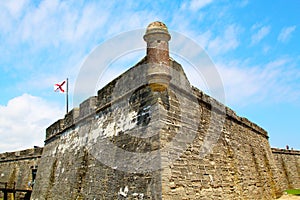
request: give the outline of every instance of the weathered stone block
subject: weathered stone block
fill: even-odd
[[[47,140],[55,136],[56,134],[61,133],[61,132],[64,128],[64,120],[62,119],[60,119],[54,123],[46,129],[46,140]]]
[[[82,103],[80,105],[79,114],[79,118],[81,119],[91,114],[96,112],[97,98],[97,97],[93,96],[95,97],[91,97],[86,100]]]

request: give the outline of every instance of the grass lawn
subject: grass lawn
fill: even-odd
[[[287,190],[285,191],[289,194],[297,195],[300,195],[300,189],[289,189],[291,190]]]

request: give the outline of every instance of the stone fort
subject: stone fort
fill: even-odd
[[[231,109],[194,87],[190,85],[181,65],[169,56],[169,41],[171,37],[166,26],[160,22],[153,22],[147,28],[144,39],[147,44],[147,55],[131,68],[98,91],[97,96],[90,97],[65,115],[64,119],[59,119],[46,129],[45,147],[13,152],[0,153],[0,184],[5,184],[5,188],[20,188],[28,191],[12,191],[3,198],[4,192],[0,193],[0,198],[41,200],[50,199],[60,200],[71,199],[174,199],[274,199],[280,197],[285,189],[300,188],[300,151],[294,150],[270,148],[268,132],[245,118],[239,116]],[[135,83],[142,83],[137,88]]]

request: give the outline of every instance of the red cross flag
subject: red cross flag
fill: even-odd
[[[64,93],[68,91],[66,91],[67,89],[67,81],[65,80],[59,83],[55,84],[54,85],[54,91],[57,92]]]
[[[62,81],[62,82],[54,84],[54,90],[55,92],[64,93],[66,94],[66,113],[68,113],[68,77],[67,79]]]

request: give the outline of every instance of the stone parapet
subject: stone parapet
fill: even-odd
[[[238,116],[235,111],[234,111],[230,108],[224,105],[215,99],[204,93],[200,90],[197,88],[193,87],[193,91],[194,93],[197,97],[199,101],[203,103],[213,111],[215,112],[226,113],[226,117],[236,122],[237,123],[242,125],[267,138],[268,138],[268,133],[262,128],[256,124],[250,121],[246,118]]]
[[[278,172],[279,176],[281,180],[280,181],[281,184],[283,189],[295,189],[300,188],[300,151],[298,150],[292,150],[275,148],[271,148],[272,153],[276,164],[279,171]]]
[[[12,152],[8,152],[2,153],[0,155],[0,163],[3,162],[10,162],[20,160],[36,158],[40,158],[42,154],[43,150],[43,148],[41,147],[37,147],[33,148],[19,151]]]
[[[68,128],[72,126],[73,124],[74,126],[74,124],[79,117],[80,115],[79,110],[80,112],[79,108],[75,108],[73,109],[68,113],[65,115],[63,126],[64,124],[64,128]]]
[[[62,131],[72,126],[76,123],[96,112],[97,112],[111,106],[111,105],[119,100],[119,98],[125,98],[127,93],[131,91],[126,91],[122,94],[116,94],[115,89],[117,82],[124,76],[130,75],[129,71],[138,66],[145,64],[145,57],[140,62],[130,69],[109,83],[104,87],[98,91],[97,96],[93,96],[89,98],[80,104],[80,108],[75,108],[66,115],[64,119],[61,119],[49,126],[46,131],[46,142],[50,141],[55,140],[55,136],[59,135]],[[238,116],[235,111],[213,98],[203,92],[197,88],[189,85],[178,87],[171,83],[171,87],[177,88],[177,90],[183,94],[188,91],[181,87],[192,87],[193,94],[185,94],[185,96],[192,95],[196,96],[198,102],[202,104],[210,109],[214,112],[217,112],[222,114],[226,114],[226,117],[233,120],[237,123],[242,125],[267,138],[268,138],[268,133],[262,128],[256,124],[250,121],[246,118]],[[177,72],[182,73],[186,77],[182,69],[181,65],[172,59],[171,60],[171,65]],[[135,77],[130,77],[131,79]]]
[[[15,199],[25,199],[26,193],[25,191],[21,192],[20,190],[28,190],[28,191],[32,190],[32,184],[34,181],[33,172],[36,171],[44,149],[40,147],[34,147],[34,148],[18,151],[12,152],[8,152],[0,154],[0,182],[5,183],[8,189],[15,188],[19,190],[19,191],[15,193],[15,197],[8,195],[8,200]],[[0,199],[5,199],[3,194],[4,193],[0,192]],[[4,184],[2,184],[0,187],[4,187]]]
[[[285,149],[275,148],[271,148],[273,154],[282,154],[295,155],[299,155],[300,157],[300,150]]]
[[[80,104],[79,115],[79,117],[80,119],[93,113],[96,111],[97,103],[97,97],[95,96],[93,96],[89,98]]]
[[[64,130],[64,124],[65,120],[64,119],[60,119],[58,120],[47,128],[46,131],[46,138],[45,142],[50,141],[48,140],[52,139],[58,134],[62,131]]]

